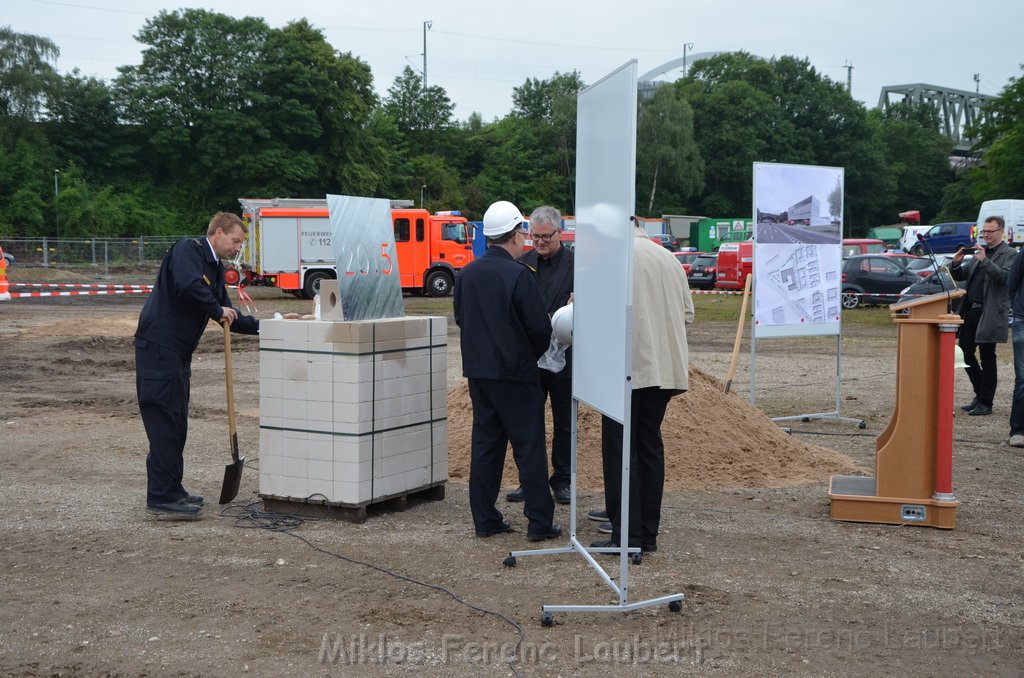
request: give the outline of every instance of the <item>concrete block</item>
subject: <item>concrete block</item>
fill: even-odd
[[[286,321],[273,319],[264,319],[260,321],[259,336],[261,347],[265,341],[276,340],[281,340],[285,337],[283,329]]]
[[[304,350],[307,348],[308,336],[308,322],[300,320],[290,320],[285,322],[282,333],[283,345],[284,349],[297,350]]]
[[[277,352],[265,351],[261,342],[261,348],[259,356],[260,363],[259,370],[259,374],[261,381],[265,379],[282,379],[282,354]]]
[[[282,361],[281,378],[285,380],[306,382],[308,378],[308,374],[307,359],[304,351],[300,352],[292,352],[282,353]]]
[[[333,463],[333,476],[335,481],[340,481],[358,483],[372,479],[374,463],[367,459],[363,461],[343,461],[335,460]]]
[[[333,498],[334,488],[334,484],[332,480],[324,479],[308,479],[306,487],[307,497],[318,500],[337,501]]]
[[[305,499],[308,495],[308,480],[304,477],[300,478],[289,476],[283,476],[281,479],[281,494],[287,497],[297,499]]]
[[[330,460],[318,460],[311,459],[307,461],[306,477],[309,479],[318,479],[333,482],[334,462]]]
[[[322,353],[306,353],[306,380],[310,382],[329,382],[333,381],[333,370],[334,356],[329,353],[326,352]]]
[[[306,458],[310,460],[332,461],[334,457],[334,435],[330,432],[319,433],[313,432],[307,432],[306,437]]]
[[[340,292],[340,287],[338,279],[330,279],[321,282],[320,291],[320,316],[322,320],[344,321],[342,298]]]

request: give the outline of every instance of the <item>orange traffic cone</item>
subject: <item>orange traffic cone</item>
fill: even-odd
[[[6,258],[4,257],[2,247],[0,247],[0,301],[10,300],[11,296],[9,290],[9,284],[6,275]]]

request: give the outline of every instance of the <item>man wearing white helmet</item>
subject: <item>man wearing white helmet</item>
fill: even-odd
[[[473,412],[469,497],[476,535],[482,538],[513,530],[495,506],[500,487],[507,445],[511,443],[525,498],[524,513],[528,520],[527,538],[534,541],[556,538],[562,531],[553,521],[554,503],[548,489],[543,417],[544,399],[537,362],[550,345],[551,325],[531,269],[515,260],[523,251],[526,235],[522,228],[524,218],[516,206],[504,200],[490,205],[483,218],[483,231],[489,246],[484,255],[461,270],[454,289],[454,317],[461,330],[462,373],[468,380]]]

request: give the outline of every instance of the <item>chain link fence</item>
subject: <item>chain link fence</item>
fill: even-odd
[[[15,266],[42,267],[74,268],[89,267],[102,270],[106,276],[112,268],[136,267],[143,268],[156,268],[171,245],[182,237],[170,236],[141,236],[137,238],[94,238],[90,239],[48,238],[14,238],[0,239],[0,247],[15,258]]]

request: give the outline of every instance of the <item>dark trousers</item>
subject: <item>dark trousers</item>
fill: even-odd
[[[146,461],[147,473],[147,504],[172,503],[189,495],[183,486],[183,453],[187,436],[190,383],[190,363],[171,350],[141,339],[136,339],[136,384],[139,407],[149,442],[149,450]]]
[[[541,384],[545,397],[549,400],[553,424],[553,436],[551,448],[551,461],[552,471],[549,482],[552,491],[569,487],[571,482],[571,429],[572,395],[571,365],[567,364],[561,372],[554,373],[541,369]]]
[[[507,446],[511,443],[520,481],[525,495],[524,514],[529,520],[528,534],[539,534],[548,530],[553,523],[554,503],[547,485],[547,470],[543,413],[544,395],[538,382],[518,382],[470,378],[468,382],[473,411],[469,489],[470,505],[475,528],[479,532],[491,531],[501,526],[502,516],[495,506],[500,487]]]
[[[991,407],[993,403],[997,384],[996,343],[975,343],[976,333],[983,309],[979,308],[968,308],[962,325],[959,332],[959,344],[964,354],[964,359],[967,366],[965,370],[971,382],[976,397],[979,403]],[[974,355],[977,347],[978,356]]]
[[[629,547],[655,546],[659,528],[665,473],[664,447],[661,431],[661,426],[668,403],[675,392],[656,388],[633,390],[631,399],[630,480],[629,507]],[[602,454],[606,507],[612,526],[612,542],[620,544],[621,467],[622,459],[623,425],[603,415],[602,420]]]

